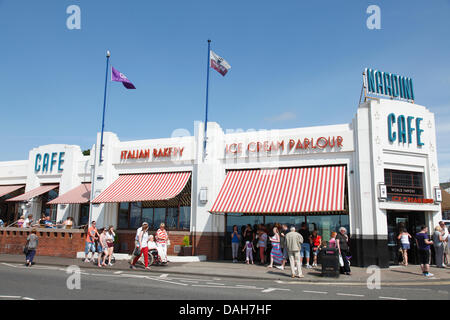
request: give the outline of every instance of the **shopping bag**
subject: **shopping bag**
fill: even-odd
[[[344,262],[342,257],[343,256],[339,255],[339,263],[342,268],[344,266]]]

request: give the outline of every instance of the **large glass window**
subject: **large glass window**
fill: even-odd
[[[150,229],[157,230],[161,223],[165,223],[167,228],[173,230],[190,230],[190,212],[191,208],[187,206],[185,207],[162,207],[158,208],[148,207],[142,207],[142,202],[137,202],[133,203],[121,203],[119,207],[118,218],[118,229],[137,229],[144,221],[149,223]]]
[[[129,221],[128,217],[129,209],[129,203],[120,203],[119,207],[118,220],[118,228],[123,229],[128,229],[129,227]]]
[[[233,225],[237,225],[240,232],[243,225],[250,224],[253,226],[256,224],[264,224],[267,226],[277,223],[283,224],[287,224],[288,226],[295,225],[296,229],[299,230],[303,222],[307,223],[310,231],[318,230],[318,234],[322,236],[323,240],[329,241],[330,237],[332,231],[338,232],[340,227],[345,227],[348,233],[350,231],[349,226],[349,215],[320,215],[298,216],[275,216],[277,215],[269,216],[244,216],[233,215],[227,215],[226,230],[227,235],[231,234]],[[227,236],[226,238],[227,243],[229,242]]]
[[[145,222],[149,223],[149,227],[152,228],[153,216],[153,214],[154,208],[142,208],[142,222]]]
[[[51,221],[56,221],[57,211],[57,205],[47,205],[48,202],[53,200],[58,197],[58,190],[60,189],[54,189],[56,190],[51,190],[41,196],[42,204],[42,209],[41,214],[46,216],[50,216]]]
[[[392,196],[405,196],[415,198],[424,198],[424,192],[423,173],[419,172],[402,171],[396,170],[386,169],[384,170],[385,178],[385,183],[387,190],[388,200],[392,200]]]
[[[87,204],[83,204],[81,205],[80,206],[79,223],[79,225],[84,225],[88,224],[89,214],[89,205]]]
[[[179,210],[179,229],[184,230],[190,230],[190,221],[191,211],[191,207],[180,207]]]
[[[165,220],[166,208],[154,208],[154,216],[153,225],[153,229],[158,229],[161,223],[165,223]]]
[[[138,228],[142,225],[141,208],[141,203],[131,203],[130,206],[130,211],[129,228],[133,229],[137,229]]]
[[[178,207],[174,208],[168,207],[170,208],[167,208],[166,227],[170,229],[174,229],[177,228],[178,222]]]

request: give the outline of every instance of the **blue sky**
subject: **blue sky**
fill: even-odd
[[[111,1],[99,0],[56,0],[36,1],[0,0],[0,70],[1,106],[3,114],[0,130],[0,161],[27,159],[29,150],[36,146],[54,143],[75,144],[87,150],[95,141],[95,133],[100,130],[105,68],[105,50],[112,51],[111,63],[136,85],[137,90],[126,90],[118,83],[110,83],[105,130],[116,132],[121,140],[130,140],[169,137],[176,128],[185,128],[192,133],[194,120],[204,120],[207,39],[212,38],[212,49],[231,63],[232,69],[226,77],[211,71],[209,120],[218,122],[224,129],[271,129],[349,123],[355,114],[361,87],[361,73],[366,66],[411,77],[414,81],[416,101],[436,113],[440,181],[450,181],[450,147],[447,142],[450,131],[450,0],[417,1],[411,0],[382,1],[378,0],[279,1],[149,0]],[[381,30],[370,30],[366,27],[367,7],[376,3],[381,9]],[[81,30],[68,30],[66,8],[73,3],[81,7]]]

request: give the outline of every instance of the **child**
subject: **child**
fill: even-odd
[[[246,243],[242,251],[246,250],[246,262],[248,265],[250,260],[252,265],[253,263],[254,265],[253,261],[253,250],[256,254],[256,251],[254,247],[252,242],[250,241],[246,241]]]

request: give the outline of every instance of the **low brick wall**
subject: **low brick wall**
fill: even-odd
[[[72,258],[76,258],[77,252],[84,251],[86,235],[83,230],[79,229],[68,230],[64,229],[55,229],[37,228],[37,235],[39,240],[36,254],[43,256],[52,256]],[[0,228],[0,253],[7,254],[23,254],[23,248],[26,243],[26,239],[31,232],[31,228],[9,228]]]
[[[77,252],[83,252],[85,247],[85,241],[86,235],[83,230],[79,229],[66,230],[64,229],[55,229],[37,228],[37,234],[39,241],[37,255],[76,258]],[[190,242],[193,247],[193,255],[206,255],[208,260],[216,260],[223,259],[223,248],[221,244],[222,238],[218,233],[193,233],[186,231],[168,231],[171,244],[168,248],[168,255],[183,255],[182,250],[175,252],[176,245],[180,250],[184,237],[189,236]],[[26,238],[31,232],[31,228],[0,228],[0,253],[7,254],[23,254],[23,248],[26,242]],[[131,253],[134,248],[134,241],[136,232],[131,230],[116,230],[119,241],[115,245],[115,252],[124,253]],[[155,230],[150,233],[156,235]]]

